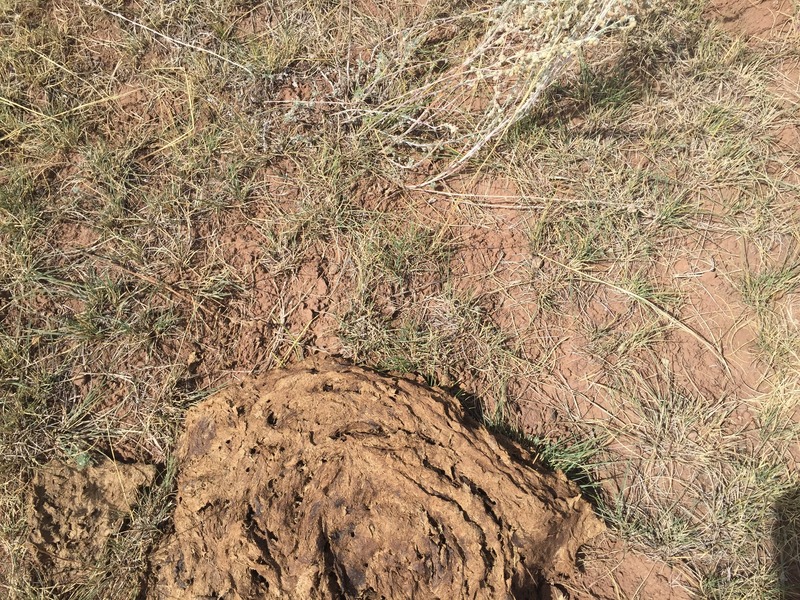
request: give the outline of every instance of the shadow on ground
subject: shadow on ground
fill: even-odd
[[[778,500],[775,505],[775,522],[773,532],[773,539],[776,550],[776,567],[781,600],[800,600],[800,488],[794,488]]]

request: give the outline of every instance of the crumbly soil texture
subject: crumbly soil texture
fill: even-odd
[[[492,434],[469,416],[454,398],[408,379],[387,376],[331,360],[311,360],[226,389],[190,409],[178,449],[178,486],[173,526],[151,557],[152,581],[145,588],[152,599],[361,598],[537,598],[544,589],[548,594],[573,573],[579,548],[605,529],[577,488],[562,475],[542,472],[519,445]],[[84,575],[69,566],[87,563],[109,540],[110,529],[119,525],[142,487],[152,479],[152,468],[110,463],[81,470],[60,466],[45,470],[37,483],[34,513],[40,527],[34,539],[41,567],[47,567],[62,590]]]
[[[54,587],[66,595],[76,585],[90,578],[105,554],[112,550],[112,541],[128,525],[131,512],[147,487],[153,483],[156,471],[152,465],[123,464],[108,460],[95,465],[80,468],[54,460],[38,473],[32,483],[32,493],[29,504],[31,522],[35,524],[30,537],[32,568],[47,579],[45,583],[48,588]]]

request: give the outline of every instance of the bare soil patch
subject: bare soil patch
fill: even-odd
[[[733,33],[761,39],[775,38],[796,28],[795,12],[797,7],[792,0],[762,0],[758,1],[746,0],[713,0],[707,6],[706,13],[709,18],[719,22],[729,31]]]

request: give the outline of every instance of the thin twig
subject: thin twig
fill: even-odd
[[[106,8],[94,0],[86,0],[87,5],[95,7],[106,13],[148,32],[156,36],[180,46],[204,53],[239,68],[243,70],[252,76],[253,72],[247,67],[242,64],[225,57],[213,51],[181,40],[167,35],[131,19],[119,13]]]
[[[538,254],[541,258],[592,282],[607,286],[641,303],[663,318],[694,338],[708,349],[717,359],[723,367],[727,375],[732,378],[732,373],[727,361],[717,345],[713,343],[696,330],[650,300],[632,291],[608,281],[594,276],[583,271],[573,268],[543,254]]]

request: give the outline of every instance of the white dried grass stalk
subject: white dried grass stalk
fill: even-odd
[[[454,174],[491,142],[498,139],[537,105],[546,89],[560,77],[585,47],[597,45],[605,36],[633,27],[638,6],[631,0],[506,0],[498,5],[411,28],[399,39],[386,40],[386,48],[376,48],[373,73],[364,87],[365,95],[383,88],[390,91],[403,75],[420,63],[415,54],[438,27],[467,26],[482,28],[483,33],[472,47],[460,48],[461,60],[450,59],[450,65],[442,74],[422,80],[414,89],[389,92],[382,103],[368,111],[377,129],[385,134],[391,144],[421,151],[423,155],[407,167],[412,168],[445,149],[457,156],[449,165],[421,185],[426,186]],[[364,107],[355,106],[348,112],[363,115]]]

